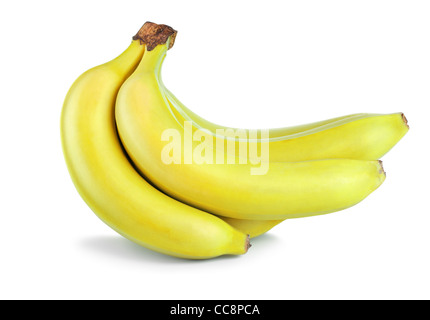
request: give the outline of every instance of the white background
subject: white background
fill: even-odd
[[[150,1],[3,1],[0,5],[1,148],[0,299],[430,299],[429,131],[430,127],[430,7],[429,1]],[[404,112],[409,121],[411,131],[382,159],[388,176],[383,185],[360,204],[344,211],[322,216],[286,221],[267,234],[255,240],[247,255],[200,261],[180,260],[149,251],[119,236],[98,219],[79,197],[68,175],[61,151],[59,121],[63,99],[72,82],[85,70],[114,58],[126,48],[141,25],[147,20],[170,25],[178,31],[175,46],[169,52],[163,68],[163,81],[190,109],[216,123],[251,128],[290,126],[358,112],[387,113]]]

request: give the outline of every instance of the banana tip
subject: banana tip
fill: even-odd
[[[378,160],[379,162],[380,167],[379,172],[380,174],[384,174],[385,177],[386,175],[386,173],[383,166],[383,162],[380,160]]]
[[[246,238],[245,245],[245,254],[248,250],[252,245],[250,242],[250,235],[248,234]]]
[[[401,113],[401,117],[402,117],[404,123],[409,130],[409,126],[408,121],[404,114],[405,113]]]

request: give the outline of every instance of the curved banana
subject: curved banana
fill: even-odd
[[[388,114],[373,114],[367,113],[353,114],[302,125],[282,128],[268,129],[269,161],[273,162],[284,161],[299,161],[334,158],[343,158],[369,160],[378,160],[394,147],[409,130],[406,118],[402,112]],[[226,139],[233,138],[236,142],[234,153],[239,155],[239,141],[238,136],[228,136],[225,132],[242,132],[245,137],[250,137],[250,129],[229,128],[211,123],[197,115],[183,105],[168,89],[164,88],[166,98],[173,113],[180,123],[187,121],[192,122],[195,128],[209,132],[211,135]],[[251,148],[255,143],[257,149],[262,140],[258,137],[256,142],[249,141]],[[259,128],[256,132],[262,132]]]
[[[217,215],[238,219],[277,220],[322,214],[345,209],[360,202],[381,185],[386,177],[379,160],[332,159],[295,162],[274,162],[266,163],[270,168],[263,174],[252,174],[253,165],[249,163],[237,164],[215,164],[197,161],[192,157],[188,165],[189,156],[200,150],[201,144],[195,140],[186,142],[185,136],[182,132],[183,128],[174,116],[164,93],[159,75],[164,56],[171,45],[169,37],[152,48],[148,47],[138,67],[120,88],[117,98],[115,111],[118,131],[122,142],[131,159],[141,173],[165,193],[183,202]],[[176,165],[175,161],[167,163],[162,159],[166,143],[161,140],[166,133],[178,134],[184,141],[184,153],[173,160],[184,161]],[[213,145],[207,151],[222,152]]]
[[[215,216],[186,205],[167,196],[152,186],[136,172],[123,150],[116,132],[114,114],[115,98],[121,85],[138,64],[144,52],[144,46],[140,44],[140,40],[135,40],[119,57],[107,63],[91,69],[80,76],[71,87],[64,102],[61,119],[61,131],[63,151],[70,175],[79,193],[88,205],[102,221],[123,236],[143,246],[158,252],[182,258],[197,259],[204,259],[226,254],[238,255],[246,252],[249,247],[249,237]]]
[[[402,112],[388,114],[378,114],[364,113],[352,114],[307,124],[289,127],[268,129],[269,161],[275,162],[282,161],[300,161],[333,158],[344,158],[368,160],[378,160],[394,147],[409,130],[406,117]],[[165,86],[161,80],[161,74],[159,73],[160,84],[172,113],[182,125],[186,121],[191,122],[195,128],[207,132],[222,139],[232,139],[236,141],[234,152],[239,155],[239,137],[233,134],[240,133],[249,139],[251,130],[247,129],[226,127],[212,123],[196,114],[189,109],[171,92]],[[261,140],[258,136],[256,141],[248,141],[251,147],[260,148]],[[262,132],[261,128],[253,131]]]

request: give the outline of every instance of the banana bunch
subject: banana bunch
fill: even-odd
[[[380,159],[405,135],[409,128],[403,113],[383,114],[354,114],[293,127],[255,130],[223,127],[205,120],[187,108],[164,85],[161,78],[161,68],[167,52],[173,46],[177,32],[169,26],[146,22],[122,54],[110,61],[86,71],[73,83],[66,96],[61,115],[61,134],[64,157],[72,180],[82,198],[101,220],[124,237],[154,251],[177,257],[191,259],[206,259],[228,254],[237,255],[246,253],[250,246],[250,239],[266,232],[286,219],[319,215],[346,209],[362,201],[383,183],[385,175]]]

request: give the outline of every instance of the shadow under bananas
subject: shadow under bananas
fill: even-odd
[[[209,263],[222,260],[232,260],[244,258],[244,257],[258,255],[258,251],[265,251],[268,247],[272,247],[274,243],[281,241],[278,237],[272,234],[267,233],[251,239],[251,247],[245,255],[225,255],[209,259],[185,259],[167,255],[145,248],[121,236],[112,235],[108,236],[104,235],[88,237],[83,239],[79,242],[79,246],[85,250],[94,253],[112,257],[112,258],[139,262],[162,263],[176,263],[180,264],[191,263]]]

